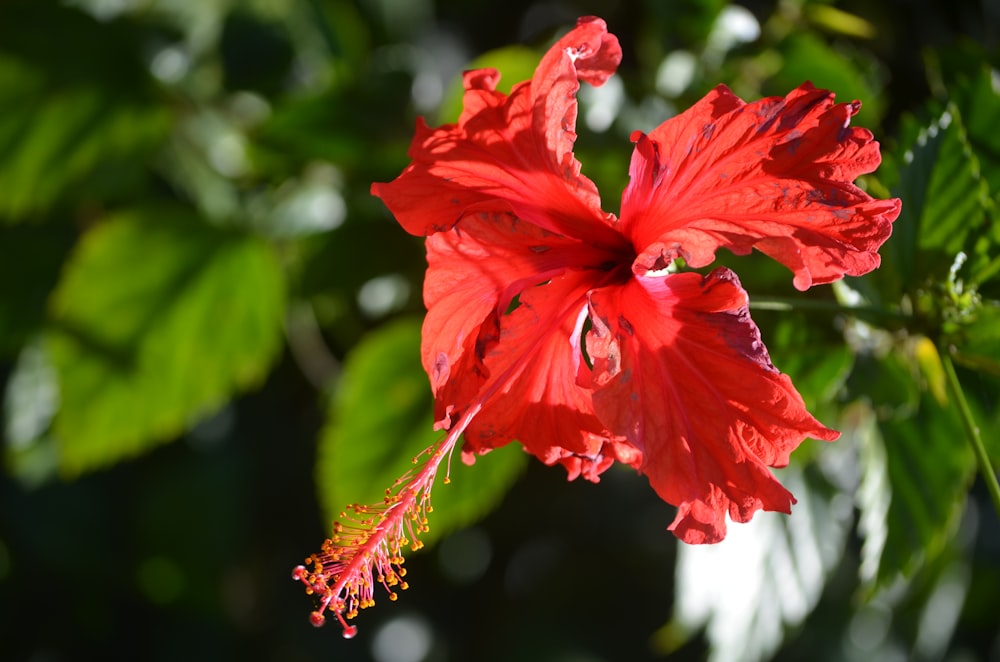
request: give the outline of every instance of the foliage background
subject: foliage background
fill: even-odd
[[[4,474],[0,479],[0,637],[4,659],[464,660],[825,659],[1000,660],[1000,525],[967,438],[959,403],[966,399],[994,465],[999,458],[1000,226],[994,216],[1000,181],[999,6],[990,0],[860,2],[683,0],[467,3],[454,0],[12,0],[0,3],[0,383],[4,397]],[[798,295],[783,270],[755,257],[723,259],[741,275],[775,363],[794,378],[817,416],[846,433],[835,445],[806,442],[782,477],[800,499],[793,518],[759,516],[717,548],[684,548],[663,530],[674,514],[630,471],[609,471],[599,485],[571,482],[512,448],[486,456],[435,490],[434,546],[409,558],[410,591],[361,615],[359,638],[345,643],[334,626],[316,630],[308,625],[309,600],[289,578],[292,566],[318,547],[340,506],[376,498],[431,439],[429,400],[417,353],[422,244],[399,229],[367,188],[400,172],[416,114],[437,122],[456,116],[456,75],[471,62],[500,67],[509,81],[524,79],[554,35],[584,13],[604,16],[626,51],[621,73],[603,92],[583,91],[578,156],[613,210],[626,177],[630,130],[649,129],[723,81],[745,98],[784,93],[807,78],[865,106],[856,120],[884,143],[885,164],[863,183],[876,195],[901,195],[905,204],[879,273]]]

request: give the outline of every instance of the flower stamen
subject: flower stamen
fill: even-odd
[[[399,478],[386,492],[383,503],[372,505],[352,504],[345,509],[334,524],[332,536],[323,543],[320,552],[312,555],[293,570],[292,579],[304,583],[307,593],[318,597],[317,609],[310,615],[310,622],[318,628],[326,622],[325,612],[331,611],[340,623],[345,638],[353,638],[357,632],[357,627],[347,622],[364,609],[375,605],[375,585],[381,585],[392,602],[398,599],[398,591],[408,589],[403,548],[416,551],[424,546],[419,536],[429,530],[428,514],[433,511],[430,494],[439,467],[444,458],[449,458],[458,440],[483,405],[479,404],[468,409],[444,439],[424,450],[414,458],[415,465],[425,455],[424,463],[415,473],[412,469]]]

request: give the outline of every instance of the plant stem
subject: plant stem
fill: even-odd
[[[980,432],[964,394],[951,358],[947,351],[943,351],[940,356],[946,373],[948,389],[958,406],[959,412],[969,441],[977,458],[980,471],[991,497],[995,511],[1000,517],[1000,485],[981,437]]]
[[[910,318],[904,313],[871,306],[854,306],[844,305],[835,301],[827,300],[791,297],[752,297],[750,304],[751,309],[763,310],[784,311],[798,310],[803,311],[820,311],[835,314],[846,314],[872,321],[882,321],[889,320],[902,321]]]

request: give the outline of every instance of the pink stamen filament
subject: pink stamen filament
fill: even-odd
[[[340,520],[335,525],[333,537],[325,542],[321,552],[313,555],[293,571],[292,578],[305,584],[308,593],[319,596],[318,608],[311,615],[311,622],[318,627],[325,623],[325,611],[332,611],[340,622],[346,639],[356,635],[356,627],[347,623],[360,610],[374,605],[374,585],[380,583],[394,601],[397,596],[395,589],[406,590],[404,560],[401,547],[409,546],[414,552],[422,547],[419,535],[427,530],[427,515],[431,510],[430,491],[441,463],[445,457],[449,457],[461,435],[481,409],[482,404],[476,404],[465,412],[443,440],[423,451],[429,458],[414,476],[409,471],[387,491],[384,504],[373,506],[354,505],[348,508],[353,513],[342,512]]]
[[[474,402],[449,429],[445,438],[420,453],[414,460],[415,465],[423,454],[430,457],[414,476],[410,470],[387,489],[383,504],[371,506],[351,505],[334,526],[333,536],[325,542],[320,553],[314,554],[292,572],[292,578],[305,584],[307,593],[319,597],[318,609],[311,614],[311,622],[318,627],[325,623],[325,611],[333,611],[342,627],[345,638],[354,637],[358,629],[346,621],[357,616],[358,611],[374,605],[374,587],[376,583],[383,585],[391,600],[397,600],[396,588],[407,589],[402,546],[409,546],[413,552],[423,547],[418,535],[428,529],[426,514],[431,512],[430,491],[444,457],[450,458],[458,440],[486,403],[523,369],[525,361],[514,361],[506,370],[485,384]],[[544,328],[522,352],[527,358],[546,335]],[[563,313],[567,314],[583,302],[578,300],[566,302]],[[562,323],[564,314],[551,317],[550,325],[554,327]]]

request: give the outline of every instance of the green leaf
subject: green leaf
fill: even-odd
[[[768,94],[784,95],[807,79],[820,88],[834,91],[839,102],[862,101],[861,112],[851,121],[854,125],[872,127],[879,123],[884,112],[882,97],[877,86],[870,78],[870,65],[866,62],[856,62],[859,58],[833,48],[814,33],[797,31],[782,42],[779,49],[783,57],[783,65],[773,78],[769,80],[764,90]]]
[[[0,219],[17,219],[41,213],[70,198],[103,203],[137,187],[152,153],[167,135],[170,112],[156,101],[148,73],[139,58],[135,35],[117,26],[102,24],[76,10],[43,8],[40,3],[21,2],[0,9],[0,121],[0,183]]]
[[[54,423],[63,472],[70,475],[111,464],[173,437],[225,403],[235,393],[261,381],[280,349],[284,278],[269,246],[254,237],[209,227],[182,211],[144,210],[119,215],[90,230],[71,259],[51,303],[53,323],[48,345],[58,373],[62,404]]]
[[[877,358],[867,354],[863,354],[857,357],[855,368],[850,377],[848,387],[852,400],[856,398],[870,402],[874,410],[883,418],[909,415],[917,408],[920,398],[920,387],[916,371],[911,363],[896,353],[891,353],[884,357]]]
[[[991,205],[986,184],[980,175],[978,162],[969,145],[961,115],[956,106],[952,105],[932,122],[915,133],[912,142],[904,148],[899,182],[894,193],[904,201],[901,213],[894,225],[895,235],[882,251],[883,265],[876,278],[895,278],[899,292],[921,287],[930,282],[945,282],[958,252],[974,253],[973,245],[988,219],[987,212]]]
[[[414,468],[413,458],[444,434],[433,430],[433,400],[420,360],[420,321],[413,319],[403,319],[371,333],[352,351],[345,362],[343,376],[333,400],[328,422],[320,438],[317,474],[321,505],[331,521],[350,503],[371,504],[382,502],[386,490],[400,477]],[[433,497],[434,511],[430,518],[430,531],[420,537],[427,545],[451,531],[475,521],[497,505],[521,471],[528,457],[515,443],[478,458],[474,466],[466,466],[457,458],[450,465],[450,484],[444,486],[441,471]]]
[[[1000,376],[1000,303],[994,302],[987,302],[977,309],[975,320],[962,329],[962,342],[956,344],[953,355],[956,361],[967,367]]]
[[[807,476],[794,465],[780,472],[780,479],[799,498],[791,515],[761,511],[747,524],[730,524],[726,539],[715,545],[679,545],[677,554],[674,615],[672,621],[654,637],[654,644],[664,654],[682,646],[691,635],[703,627],[710,647],[709,660],[734,660],[750,662],[770,658],[783,642],[786,630],[800,624],[816,605],[828,577],[842,557],[851,518],[850,508],[841,508],[820,479]]]
[[[1000,114],[1000,90],[997,85],[998,72],[985,65],[980,65],[977,74],[969,81],[957,86],[952,95],[954,102],[961,112],[967,132],[969,144],[979,163],[984,177],[987,181],[994,196],[1000,194],[1000,133],[996,129],[996,119]]]
[[[1000,113],[1000,72],[980,64],[974,76],[958,85],[951,91],[954,104],[960,111],[966,131],[969,147],[993,202],[987,209],[987,223],[974,234],[968,248],[968,264],[964,270],[966,281],[977,287],[990,280],[993,295],[1000,293],[1000,255],[1000,222],[997,222],[997,206],[1000,202],[1000,133],[996,132],[995,119]]]
[[[828,5],[815,3],[817,4],[807,4],[802,7],[804,14],[812,24],[826,31],[836,34],[865,39],[870,39],[877,36],[877,28],[865,18]]]
[[[815,413],[818,408],[830,405],[850,375],[854,364],[854,354],[824,312],[822,319],[795,311],[783,311],[779,314],[754,314],[760,326],[772,360],[777,368],[790,376],[810,411]]]
[[[275,100],[273,114],[255,131],[250,148],[255,168],[272,178],[285,178],[300,171],[303,162],[314,160],[321,163],[333,163],[344,172],[350,186],[353,176],[355,193],[369,199],[368,188],[371,181],[395,176],[406,164],[406,148],[412,137],[413,119],[408,115],[403,122],[399,109],[409,106],[412,80],[402,71],[392,70],[381,72],[365,72],[362,83],[337,85],[314,94],[288,95]],[[381,136],[378,141],[370,140],[373,135]],[[358,76],[354,71],[348,78]]]
[[[986,301],[976,306],[972,314],[973,318],[965,323],[955,337],[949,339],[952,353],[956,361],[967,367],[1000,376],[1000,302]]]
[[[30,113],[20,112],[5,113],[0,121],[0,133],[14,139],[6,141],[5,158],[0,167],[0,180],[5,181],[0,193],[0,215],[16,218],[48,209],[62,198],[80,193],[95,200],[133,183],[136,175],[142,171],[142,155],[163,136],[164,117],[146,108],[119,104],[89,88],[66,92],[46,102],[21,99],[21,103],[32,109]]]
[[[950,403],[941,404],[930,387],[923,389],[914,409],[902,408],[882,417],[868,442],[874,446],[869,453],[884,460],[862,462],[862,486],[858,493],[870,495],[859,502],[866,535],[884,536],[884,545],[877,545],[862,555],[862,579],[872,588],[886,587],[900,576],[909,576],[924,562],[936,556],[954,531],[963,508],[975,466],[974,456],[966,440],[954,406]],[[891,363],[903,360],[898,355],[891,355],[882,361]]]

